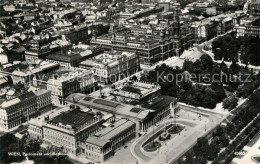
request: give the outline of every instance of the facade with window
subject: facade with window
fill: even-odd
[[[73,97],[78,97],[77,100],[76,104],[101,111],[101,112],[105,112],[112,113],[121,117],[127,118],[136,123],[136,131],[139,132],[144,132],[150,127],[170,116],[172,109],[170,109],[170,103],[178,101],[174,98],[169,96],[161,96],[154,98],[147,102],[142,102],[135,106],[129,104],[125,104],[118,102],[113,101],[111,100],[94,98],[84,94],[79,93],[75,93],[70,95],[70,96],[66,98],[66,102],[70,104],[74,104],[74,103]]]
[[[50,96],[49,92],[46,92],[46,94],[39,94],[41,93],[35,94],[35,93],[31,91],[23,94],[13,99],[4,101],[0,106],[0,127],[7,130],[14,128],[21,125],[23,123],[30,120],[32,118],[34,118],[51,109]],[[44,98],[46,101],[44,106],[38,97]],[[46,109],[44,108],[47,107]]]
[[[103,121],[102,115],[103,114],[99,113],[94,114],[82,111],[77,109],[75,109],[65,112],[64,112],[53,118],[49,120],[47,120],[47,122],[43,127],[43,143],[47,144],[48,145],[57,147],[64,152],[68,153],[69,152],[74,154],[79,153],[80,153],[78,148],[80,141],[84,140],[89,136],[101,130],[102,127],[100,125]]]
[[[116,149],[120,148],[122,146],[127,142],[135,137],[136,133],[135,128],[136,130],[135,123],[126,119],[121,119],[91,136],[86,139],[86,141],[81,143],[81,146],[82,152],[86,157],[87,158],[96,162],[103,162],[109,158],[110,157],[114,155]]]
[[[183,50],[181,48],[181,35],[180,22],[179,17],[177,11],[174,11],[174,15],[172,19],[168,19],[162,20],[156,25],[146,26],[148,25],[141,25],[133,26],[122,29],[119,31],[112,31],[108,34],[97,37],[94,33],[91,42],[93,44],[99,45],[106,49],[110,49],[122,51],[136,52],[139,56],[140,64],[150,66],[159,61],[164,60],[170,57],[175,56],[179,56]]]
[[[140,65],[138,55],[132,52],[125,52],[127,51],[121,52],[114,51],[112,52],[103,53],[91,59],[86,60],[80,63],[80,68],[89,69],[93,70],[95,76],[97,81],[101,83],[105,83],[106,84],[118,81],[119,80],[129,76],[139,71],[140,69]]]
[[[51,99],[53,104],[58,105],[65,105],[65,98],[71,94],[72,93],[78,92],[85,93],[90,93],[96,90],[96,81],[92,72],[88,70],[82,69],[73,68],[73,69],[61,71],[62,72],[55,74],[60,77],[55,77],[48,80],[47,83],[47,90],[51,91]]]
[[[260,0],[251,0],[250,7],[250,14],[254,16],[260,16]]]

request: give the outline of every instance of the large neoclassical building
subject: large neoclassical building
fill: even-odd
[[[141,24],[128,26],[124,26],[121,28],[116,28],[112,27],[110,33],[97,37],[94,32],[91,42],[93,44],[99,45],[106,49],[110,49],[124,51],[136,52],[139,56],[141,65],[149,66],[161,60],[164,60],[172,56],[179,56],[182,51],[182,44],[188,44],[192,45],[191,38],[182,40],[180,20],[178,15],[178,11],[174,11],[173,14],[172,19],[159,19],[157,24]]]

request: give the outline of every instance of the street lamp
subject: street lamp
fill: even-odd
[[[205,133],[206,131],[206,119],[205,121]]]
[[[166,149],[165,156],[165,163],[167,164],[167,151]]]
[[[176,128],[176,115],[177,111],[176,113],[175,108],[174,102],[171,102],[170,105],[171,112],[172,110],[174,115],[174,120],[175,126]]]
[[[153,119],[153,146],[154,144],[154,127],[155,119]]]
[[[152,139],[153,146],[154,144],[154,128],[155,118],[153,118],[152,121],[153,131],[153,135],[152,137],[153,141]],[[154,113],[156,111],[150,110],[149,111],[149,112],[153,112]]]

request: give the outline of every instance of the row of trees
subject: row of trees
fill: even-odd
[[[251,75],[249,81],[250,79],[250,81],[240,84],[237,89],[235,93],[230,95],[226,98],[223,101],[223,108],[231,110],[237,106],[238,98],[245,98],[252,94],[256,88],[257,89],[260,85],[260,74],[256,74],[258,75]]]
[[[222,101],[222,99],[226,97],[225,92],[223,86],[220,85],[216,83],[214,84],[209,85],[193,84],[191,80],[192,79],[187,78],[188,75],[189,77],[189,73],[185,72],[182,71],[184,70],[176,70],[165,65],[161,65],[163,66],[158,67],[153,71],[149,72],[148,75],[143,75],[141,78],[142,81],[158,82],[156,81],[158,80],[161,87],[161,94],[166,95],[178,98],[180,102],[183,102],[191,105],[204,107],[207,108],[211,108],[211,109],[215,108],[216,104],[217,103]],[[158,74],[163,74],[167,76],[167,74],[168,70],[172,73],[174,77],[177,77],[173,80],[169,79],[164,81],[158,78]]]
[[[4,163],[19,162],[24,160],[26,158],[23,156],[10,156],[9,157],[8,152],[20,152],[22,153],[25,148],[24,145],[24,143],[18,140],[13,134],[8,133],[2,136],[1,135],[0,142],[0,148],[1,146],[0,153],[0,163]]]
[[[40,150],[40,144],[38,141],[34,140],[27,140],[25,137],[20,140],[17,138],[11,133],[8,133],[1,136],[0,141],[0,148],[1,146],[0,155],[0,163],[4,163],[19,162],[23,161],[25,158],[25,156],[21,155],[25,152],[26,153],[34,153]],[[21,154],[12,156],[7,153],[10,152],[18,152]]]
[[[213,161],[213,163],[220,163],[226,160],[226,163],[230,163],[233,158],[235,157],[234,152],[239,151],[248,143],[249,139],[253,138],[258,131],[259,133],[260,123],[260,119],[259,115],[260,111],[259,105],[260,107],[260,90],[256,90],[258,91],[254,92],[245,105],[235,111],[233,118],[225,125],[219,125],[213,133],[212,136],[213,137],[210,143],[206,137],[202,137],[198,139],[196,146],[186,154],[185,153],[186,160],[180,159],[177,163],[184,164],[191,164],[196,163],[205,164],[209,161]],[[224,148],[224,151],[220,153],[220,149]],[[230,140],[234,140],[231,142],[230,144]],[[246,127],[243,131],[241,130]],[[253,119],[254,121],[250,123]]]
[[[221,36],[216,39],[212,42],[212,50],[215,56],[215,60],[221,60],[224,58],[225,61],[238,61],[238,54],[240,47],[240,43],[236,38],[235,34],[233,33],[228,35],[222,36]]]
[[[224,62],[218,64],[213,62],[212,58],[205,54],[200,57],[200,59],[194,62],[187,60],[185,60],[182,68],[173,68],[163,64],[161,66],[157,66],[154,70],[142,75],[141,77],[141,81],[147,81],[155,83],[159,83],[161,87],[162,94],[178,98],[182,102],[195,106],[199,106],[212,109],[215,108],[216,104],[223,100],[223,107],[226,109],[232,109],[237,106],[238,98],[242,97],[244,98],[250,95],[255,89],[259,87],[260,83],[260,74],[256,75],[253,74],[252,70],[249,70],[247,66],[240,66],[234,60],[229,68]],[[231,94],[226,98],[225,90],[229,92],[233,92],[236,91],[235,94]],[[200,83],[207,83],[201,85]]]
[[[212,42],[212,50],[215,56],[215,60],[220,60],[224,59],[226,61],[238,61],[239,58],[243,64],[250,64],[255,66],[259,66],[260,64],[260,38],[258,37],[247,36],[241,37],[236,38],[235,34],[233,33],[228,35],[222,36],[218,38]]]
[[[159,83],[161,87],[162,94],[178,98],[182,102],[192,105],[197,106],[201,106],[207,108],[215,108],[216,104],[222,101],[226,96],[224,88],[225,89],[231,92],[237,89],[238,86],[243,83],[243,80],[247,77],[242,75],[251,74],[250,70],[246,67],[241,67],[234,61],[229,68],[223,61],[221,64],[214,63],[211,57],[205,54],[200,57],[200,59],[194,62],[187,60],[185,60],[182,68],[173,68],[163,64],[161,66],[157,66],[154,70],[142,75],[141,77],[141,81],[146,81],[154,83]],[[235,106],[237,101],[231,104]],[[227,103],[231,100],[227,99]],[[202,84],[199,83],[205,83],[208,85]]]
[[[255,106],[251,106],[254,104],[250,104],[252,105],[246,110],[251,110],[254,112],[253,113],[252,113],[249,112],[244,114],[250,114],[253,116],[246,117],[241,124],[246,123],[244,122],[249,122],[254,118],[255,118],[250,124],[246,124],[246,128],[244,125],[245,129],[242,131],[237,129],[237,133],[236,134],[240,133],[228,146],[224,151],[219,154],[217,158],[213,161],[213,164],[218,164],[220,160],[221,161],[225,161],[226,163],[230,163],[235,156],[234,152],[238,152],[242,150],[245,145],[259,132],[260,126],[260,122],[259,111],[260,109],[258,109],[260,104],[259,102],[260,96],[260,92],[258,89],[258,93],[254,94],[251,98],[251,103],[256,103]],[[257,115],[255,115],[254,114],[255,111],[255,114],[257,113]]]

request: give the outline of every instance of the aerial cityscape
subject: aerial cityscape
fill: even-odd
[[[260,164],[260,0],[0,0],[0,164],[168,164]]]

